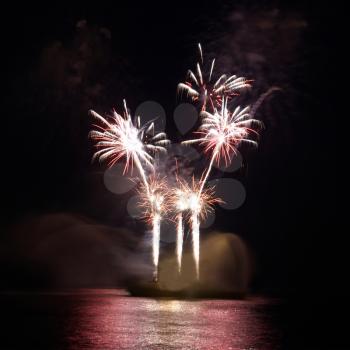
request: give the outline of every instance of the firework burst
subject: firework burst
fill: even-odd
[[[219,77],[215,82],[212,82],[213,72],[215,64],[215,58],[212,60],[210,68],[209,74],[203,74],[203,52],[200,44],[198,44],[200,58],[200,62],[197,62],[195,71],[188,70],[187,79],[185,83],[178,83],[178,94],[186,93],[188,97],[190,97],[193,102],[198,102],[202,111],[207,110],[209,105],[212,111],[213,110],[222,104],[222,98],[223,96],[229,99],[236,95],[238,95],[241,90],[251,87],[251,81],[243,77],[237,77],[236,75],[228,76],[224,74]]]
[[[214,197],[214,188],[206,188],[204,191],[200,190],[201,184],[192,177],[192,182],[188,183],[177,178],[177,188],[172,191],[171,200],[172,206],[176,211],[177,233],[176,249],[179,273],[181,271],[181,267],[183,244],[183,236],[184,232],[183,225],[183,218],[186,213],[189,215],[189,219],[191,226],[193,254],[196,267],[196,272],[197,280],[199,277],[199,233],[200,219],[204,219],[212,209],[214,204],[221,202],[221,200]]]
[[[202,179],[200,188],[201,192],[215,161],[219,163],[222,158],[227,166],[232,161],[232,155],[236,154],[239,144],[246,143],[257,147],[257,142],[249,138],[253,133],[258,137],[258,132],[253,128],[257,126],[261,127],[262,123],[256,119],[252,119],[249,112],[249,106],[242,109],[239,105],[231,114],[227,107],[227,98],[224,98],[222,103],[221,110],[215,110],[213,114],[206,111],[201,112],[202,123],[197,133],[200,137],[190,140],[184,141],[183,144],[191,144],[198,143],[204,147],[204,152],[212,154],[209,166],[205,174]]]
[[[171,142],[166,139],[166,134],[162,132],[155,134],[153,122],[149,122],[141,126],[140,117],[136,117],[133,121],[127,107],[125,99],[124,102],[124,111],[123,116],[114,111],[112,116],[107,119],[93,111],[89,111],[92,115],[101,125],[94,125],[97,130],[90,131],[90,136],[93,140],[97,141],[96,146],[97,150],[92,159],[98,159],[102,162],[107,160],[109,168],[120,160],[125,159],[124,173],[127,173],[129,167],[133,168],[134,164],[137,168],[148,193],[148,186],[145,171],[145,167],[154,170],[152,153],[157,152],[166,152],[165,146]]]

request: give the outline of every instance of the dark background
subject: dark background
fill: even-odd
[[[126,196],[116,197],[103,186],[103,169],[97,164],[91,164],[92,145],[87,136],[92,124],[87,111],[91,108],[103,113],[119,107],[124,96],[132,109],[145,100],[156,100],[166,109],[168,123],[167,132],[173,140],[181,139],[171,116],[177,104],[176,87],[196,60],[196,43],[201,42],[209,56],[221,57],[223,70],[254,78],[253,91],[246,97],[247,101],[254,101],[272,85],[283,89],[267,100],[257,115],[266,125],[257,152],[243,152],[245,163],[243,169],[233,176],[242,180],[247,191],[247,199],[242,207],[229,215],[224,210],[218,210],[215,228],[236,233],[246,241],[256,257],[257,270],[251,286],[252,292],[284,296],[288,302],[288,321],[295,326],[295,334],[311,324],[310,339],[322,329],[325,319],[339,318],[336,300],[345,296],[339,262],[341,232],[336,228],[337,192],[336,132],[338,128],[331,95],[334,89],[331,59],[333,35],[331,10],[322,4],[309,2],[252,1],[193,3],[176,1],[150,4],[77,4],[13,5],[3,13],[2,32],[3,83],[5,100],[2,106],[2,165],[3,185],[1,220],[0,254],[1,289],[57,286],[45,265],[29,253],[40,241],[39,224],[59,230],[60,221],[67,217],[117,227],[130,225],[125,210]],[[72,253],[80,251],[79,238],[75,237],[70,246]],[[334,345],[338,341],[338,328],[329,342]],[[73,279],[64,285],[81,285]],[[297,314],[304,314],[303,320],[294,321]],[[96,280],[96,286],[107,283]],[[88,284],[94,286],[93,277]],[[45,217],[45,224],[39,219]]]

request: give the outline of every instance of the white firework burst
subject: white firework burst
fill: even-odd
[[[251,81],[243,77],[239,77],[235,75],[228,76],[225,74],[221,75],[215,82],[212,82],[213,71],[215,64],[215,57],[212,61],[207,81],[203,73],[203,52],[200,43],[198,47],[200,55],[200,62],[197,62],[195,71],[188,70],[187,79],[185,83],[178,83],[178,93],[186,93],[191,100],[200,104],[201,110],[208,110],[208,104],[212,111],[214,110],[222,104],[222,97],[225,97],[229,99],[236,95],[238,95],[241,90],[251,87]]]

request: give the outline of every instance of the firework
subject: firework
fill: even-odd
[[[176,239],[176,253],[178,265],[178,271],[181,272],[182,261],[183,241],[184,231],[183,216],[185,211],[189,209],[188,205],[187,194],[183,189],[178,188],[173,191],[173,195],[170,197],[173,202],[173,206],[177,214],[176,215],[177,228],[176,230],[177,234]]]
[[[101,162],[108,161],[108,167],[112,166],[121,159],[126,159],[124,170],[125,174],[130,167],[136,166],[139,172],[146,189],[147,193],[149,193],[145,168],[149,168],[154,171],[152,152],[167,152],[165,147],[170,141],[166,139],[166,134],[161,132],[154,135],[154,122],[149,122],[141,126],[140,117],[136,117],[133,121],[127,107],[125,99],[124,101],[124,111],[123,116],[114,111],[112,116],[107,119],[93,111],[89,111],[97,120],[102,125],[94,125],[97,129],[90,132],[90,137],[97,142],[96,146],[98,150],[94,153],[93,160],[98,158]]]
[[[153,275],[156,281],[158,273],[159,252],[160,234],[160,229],[162,218],[168,211],[167,200],[167,185],[164,179],[157,177],[153,175],[148,179],[148,186],[149,192],[148,194],[144,185],[140,188],[139,192],[139,196],[140,200],[138,204],[142,208],[143,212],[143,217],[149,221],[152,226],[152,242],[153,262],[155,270]]]
[[[204,68],[204,64],[202,46],[198,44],[200,58],[194,71],[189,70],[186,82],[178,84],[178,93],[185,93],[194,102],[198,103],[201,110],[201,124],[196,133],[197,137],[191,140],[184,141],[183,144],[198,144],[203,147],[203,153],[210,155],[209,165],[197,182],[193,177],[191,182],[187,182],[176,177],[176,188],[170,188],[164,178],[156,177],[154,155],[158,152],[166,152],[166,147],[170,142],[163,132],[155,133],[153,120],[142,125],[139,117],[132,118],[124,101],[124,110],[121,116],[114,110],[112,115],[106,118],[91,110],[98,123],[90,134],[91,138],[96,141],[97,150],[92,158],[102,162],[106,161],[109,168],[119,161],[125,161],[124,174],[131,168],[131,174],[134,166],[137,168],[141,181],[139,189],[140,200],[139,204],[143,210],[143,215],[152,227],[152,246],[155,281],[158,277],[158,270],[161,224],[164,217],[170,209],[175,210],[174,217],[177,223],[176,244],[176,253],[179,272],[181,271],[185,221],[189,222],[191,230],[193,254],[196,270],[196,276],[199,280],[200,236],[200,221],[204,219],[215,203],[222,201],[214,197],[214,189],[205,186],[214,163],[224,160],[226,165],[230,163],[240,144],[245,143],[256,146],[257,142],[251,135],[259,136],[255,127],[262,124],[253,118],[256,111],[267,96],[278,88],[271,89],[260,98],[250,112],[249,107],[242,108],[238,106],[232,113],[228,108],[228,101],[242,90],[250,87],[251,80],[234,75],[228,76],[224,74],[214,79],[215,57],[211,62],[208,74]]]
[[[202,191],[210,173],[214,162],[220,163],[221,159],[224,159],[226,166],[230,163],[233,155],[236,154],[238,146],[244,142],[257,147],[257,142],[249,138],[251,134],[259,135],[253,127],[263,125],[260,121],[251,118],[249,111],[249,106],[242,109],[239,105],[231,114],[227,107],[227,98],[224,98],[220,111],[216,110],[213,114],[206,111],[201,112],[202,123],[197,133],[200,137],[190,140],[184,141],[183,144],[191,144],[198,143],[203,146],[205,154],[211,153],[211,159],[207,169],[201,180],[200,192]]]
[[[160,237],[160,233],[161,215],[157,212],[156,211],[153,215],[152,226],[152,248],[153,254],[154,274],[154,281],[157,282],[158,280],[158,271],[159,253]]]
[[[124,111],[123,116],[114,111],[112,116],[108,120],[92,110],[91,114],[99,121],[101,125],[94,125],[97,129],[90,132],[91,138],[97,141],[96,147],[98,148],[93,158],[102,161],[108,161],[108,166],[110,167],[120,160],[125,159],[124,173],[126,173],[130,167],[136,166],[140,174],[144,191],[144,196],[147,200],[147,204],[150,208],[150,215],[152,223],[153,239],[153,260],[156,272],[158,267],[160,227],[163,199],[156,187],[154,181],[148,182],[146,174],[146,168],[151,169],[154,173],[154,159],[151,154],[157,152],[166,152],[165,146],[171,142],[166,139],[166,134],[162,132],[155,134],[153,122],[149,122],[141,126],[140,117],[136,117],[133,122],[124,99]]]
[[[177,224],[176,247],[176,253],[178,265],[178,269],[179,273],[181,272],[182,262],[183,241],[184,230],[183,223],[183,213],[182,211],[178,213],[177,218]]]
[[[212,193],[208,193],[208,190],[204,188],[215,160],[218,164],[222,158],[229,165],[233,155],[237,153],[237,147],[242,143],[248,143],[256,146],[257,142],[249,138],[252,133],[258,135],[257,131],[253,129],[253,125],[262,125],[259,121],[252,119],[249,113],[249,107],[242,108],[238,106],[232,114],[227,107],[227,98],[223,97],[221,109],[219,110],[215,109],[213,114],[206,111],[201,111],[201,125],[197,133],[200,137],[190,140],[184,141],[183,144],[191,144],[198,143],[203,146],[205,154],[211,153],[211,157],[209,165],[198,183],[194,184],[191,189],[185,188],[185,192],[188,193],[188,197],[191,214],[190,220],[192,229],[193,249],[193,253],[196,264],[196,268],[197,278],[199,278],[200,230],[200,214],[206,211],[202,209],[203,204],[212,198]]]
[[[192,239],[193,254],[195,262],[197,279],[199,279],[199,248],[200,250],[199,233],[200,219],[204,219],[212,208],[215,203],[221,202],[221,200],[214,197],[214,188],[208,188],[204,190],[200,190],[201,185],[193,177],[191,185],[182,180],[178,179],[177,180],[178,187],[173,191],[172,200],[172,206],[177,210],[177,242],[176,247],[178,266],[180,272],[181,270],[181,264],[183,244],[183,217],[184,213],[189,213],[189,220],[191,225]]]
[[[186,93],[188,97],[190,97],[193,102],[198,102],[202,111],[209,109],[208,108],[208,103],[212,110],[213,110],[222,104],[222,97],[231,98],[239,93],[242,89],[249,88],[251,81],[243,77],[237,77],[236,75],[228,76],[224,74],[219,77],[215,82],[212,82],[213,72],[215,64],[215,58],[212,60],[210,68],[209,74],[203,74],[203,53],[200,43],[198,46],[200,57],[200,62],[197,62],[195,71],[188,70],[187,79],[185,83],[178,83],[178,93]],[[208,76],[206,81],[206,76]]]

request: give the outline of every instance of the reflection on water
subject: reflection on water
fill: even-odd
[[[279,335],[271,323],[271,302],[265,299],[258,299],[242,301],[234,300],[179,300],[136,298],[130,297],[117,290],[80,290],[62,293],[47,293],[17,296],[16,300],[11,296],[21,310],[17,310],[29,329],[26,344],[54,348],[81,349],[182,349],[222,349],[278,349]],[[36,320],[38,328],[29,323]],[[11,338],[9,342],[15,344],[18,340]]]

